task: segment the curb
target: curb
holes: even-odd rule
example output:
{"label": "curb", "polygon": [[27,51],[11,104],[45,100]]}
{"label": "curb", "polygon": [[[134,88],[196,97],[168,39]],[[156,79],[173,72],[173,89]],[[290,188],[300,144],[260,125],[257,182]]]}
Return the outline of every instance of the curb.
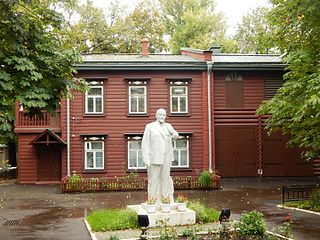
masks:
{"label": "curb", "polygon": [[93,233],[91,228],[90,225],[84,217],[84,222],[87,229],[89,233],[91,240],[97,240],[97,239],[94,233]]}
{"label": "curb", "polygon": [[299,211],[307,213],[319,215],[320,217],[320,213],[318,212],[316,212],[308,210],[298,208],[292,207],[290,207],[284,206],[280,204],[276,206],[279,208],[290,210],[292,210]]}

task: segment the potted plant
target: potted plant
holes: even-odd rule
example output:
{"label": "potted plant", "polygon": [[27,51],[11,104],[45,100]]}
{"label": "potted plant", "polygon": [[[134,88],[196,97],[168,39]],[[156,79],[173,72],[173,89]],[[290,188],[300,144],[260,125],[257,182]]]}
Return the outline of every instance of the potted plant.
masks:
{"label": "potted plant", "polygon": [[145,205],[146,209],[148,213],[155,213],[156,211],[156,205],[157,199],[154,197],[150,196],[149,195]]}
{"label": "potted plant", "polygon": [[171,205],[170,202],[171,202],[169,196],[163,196],[161,202],[162,212],[166,212],[164,213],[170,212]]}
{"label": "potted plant", "polygon": [[188,198],[184,196],[181,194],[179,194],[177,198],[176,197],[175,201],[177,204],[178,211],[186,211],[187,206]]}

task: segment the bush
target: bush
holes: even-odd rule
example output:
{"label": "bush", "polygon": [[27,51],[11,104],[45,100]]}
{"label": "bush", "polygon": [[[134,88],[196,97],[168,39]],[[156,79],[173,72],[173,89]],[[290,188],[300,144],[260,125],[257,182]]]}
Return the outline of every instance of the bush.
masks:
{"label": "bush", "polygon": [[94,212],[93,212],[86,217],[87,220],[91,227],[93,231],[110,231],[127,229],[132,228],[137,228],[139,227],[138,222],[138,217],[136,212],[130,209],[104,209],[106,210],[102,210]]}
{"label": "bush", "polygon": [[213,186],[213,182],[212,175],[210,172],[205,170],[201,172],[199,177],[198,179],[199,185],[203,188],[207,188],[207,189],[212,187]]}
{"label": "bush", "polygon": [[309,202],[311,210],[314,211],[320,212],[320,188],[316,188],[312,193]]}
{"label": "bush", "polygon": [[236,230],[236,234],[241,238],[242,237],[252,237],[250,236],[259,237],[263,238],[266,234],[267,229],[265,221],[263,217],[263,214],[255,210],[250,212],[249,212],[241,216],[239,221],[240,222],[235,225]]}
{"label": "bush", "polygon": [[188,202],[187,207],[195,211],[196,215],[196,222],[199,223],[207,223],[211,222],[218,221],[219,215],[220,213],[216,210],[212,208],[205,207],[203,204],[198,201],[190,201],[192,202]]}

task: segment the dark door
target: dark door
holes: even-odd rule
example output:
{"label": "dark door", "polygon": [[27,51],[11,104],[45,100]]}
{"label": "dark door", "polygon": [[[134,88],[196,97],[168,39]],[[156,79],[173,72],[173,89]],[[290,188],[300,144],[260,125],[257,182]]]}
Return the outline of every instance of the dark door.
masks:
{"label": "dark door", "polygon": [[56,144],[45,145],[43,144],[37,146],[38,150],[38,181],[56,181],[61,179],[61,148]]}
{"label": "dark door", "polygon": [[257,176],[256,151],[256,131],[254,126],[216,126],[216,155],[217,169],[219,170],[219,174],[223,177],[232,177]]}
{"label": "dark door", "polygon": [[265,131],[263,137],[263,175],[266,176],[312,176],[313,174],[312,163],[306,161],[302,159],[301,154],[302,150],[297,147],[287,147],[288,136],[284,136],[280,133],[275,133],[269,136]]}

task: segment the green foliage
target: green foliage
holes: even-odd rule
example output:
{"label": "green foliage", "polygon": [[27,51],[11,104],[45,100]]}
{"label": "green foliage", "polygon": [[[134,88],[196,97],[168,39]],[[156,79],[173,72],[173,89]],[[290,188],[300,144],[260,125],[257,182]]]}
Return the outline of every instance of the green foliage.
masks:
{"label": "green foliage", "polygon": [[279,53],[275,47],[273,40],[275,30],[269,23],[267,19],[267,15],[271,9],[264,7],[259,7],[254,9],[249,13],[242,18],[242,22],[238,24],[238,25],[235,37],[240,47],[240,52],[243,53],[267,54],[274,53]]}
{"label": "green foliage", "polygon": [[54,10],[55,1],[25,0],[19,1],[1,1],[0,8],[0,61],[1,65],[0,72],[0,98],[2,99],[0,103],[0,135],[2,139],[13,139],[13,127],[15,119],[14,108],[16,100],[23,105],[24,109],[33,113],[37,112],[41,109],[54,110],[61,99],[69,94],[69,90],[83,90],[86,86],[84,82],[73,77],[75,70],[74,65],[81,60],[76,50],[70,47],[68,40],[64,30],[65,22],[62,15]]}
{"label": "green foliage", "polygon": [[199,177],[198,180],[199,183],[202,188],[209,188],[213,186],[213,173],[211,173],[208,171],[205,170],[201,172]]}
{"label": "green foliage", "polygon": [[310,207],[312,211],[320,212],[320,188],[317,188],[312,192],[311,197],[309,201]]}
{"label": "green foliage", "polygon": [[168,225],[168,220],[166,219],[164,220],[159,220],[159,223],[160,227],[161,227],[159,240],[178,240],[179,238],[178,233],[175,227],[171,226]]}
{"label": "green foliage", "polygon": [[109,240],[118,240],[120,239],[116,236],[111,236],[110,235]]}
{"label": "green foliage", "polygon": [[93,212],[86,217],[86,219],[90,225],[93,231],[110,231],[127,229],[132,228],[137,228],[139,227],[138,222],[138,217],[136,212],[130,209],[104,209],[106,210],[102,210]]}
{"label": "green foliage", "polygon": [[220,213],[216,210],[212,208],[205,207],[203,204],[198,201],[189,201],[187,205],[187,207],[195,211],[196,215],[196,222],[199,223],[208,223],[218,221],[219,215]]}
{"label": "green foliage", "polygon": [[239,222],[235,224],[236,231],[238,236],[243,237],[257,236],[264,237],[266,234],[267,229],[265,221],[263,217],[263,214],[255,210],[242,215],[240,216]]}
{"label": "green foliage", "polygon": [[225,22],[224,23],[222,13],[216,12],[214,0],[182,0],[178,1],[164,0],[160,0],[160,3],[166,25],[166,31],[170,38],[169,42],[172,53],[179,53],[182,47],[189,47],[203,49],[209,49],[213,44],[220,43],[223,41],[226,31]]}
{"label": "green foliage", "polygon": [[263,103],[257,113],[260,115],[271,115],[267,122],[269,132],[273,132],[281,129],[283,133],[290,134],[292,138],[289,144],[296,145],[306,150],[304,154],[307,160],[319,157],[320,141],[320,135],[318,134],[320,130],[320,69],[320,10],[320,1],[307,0],[303,1],[289,0],[272,0],[274,7],[271,12],[270,19],[276,30],[275,44],[280,48],[281,52],[285,53],[284,60],[288,65],[286,73],[284,76],[285,82],[282,87],[272,99]]}
{"label": "green foliage", "polygon": [[198,240],[202,239],[201,236],[197,235],[201,229],[196,227],[189,227],[183,230],[182,235],[183,237],[187,237],[188,240]]}

